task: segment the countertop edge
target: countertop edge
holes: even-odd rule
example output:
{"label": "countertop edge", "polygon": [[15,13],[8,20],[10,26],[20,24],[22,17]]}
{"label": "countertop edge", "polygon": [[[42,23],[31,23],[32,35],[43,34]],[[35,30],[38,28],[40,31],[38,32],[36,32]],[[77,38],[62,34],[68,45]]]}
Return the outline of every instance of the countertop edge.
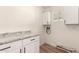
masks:
{"label": "countertop edge", "polygon": [[13,40],[5,42],[1,42],[0,45],[2,45],[14,42],[21,40],[22,40],[33,37],[38,36],[41,34],[37,34],[35,35],[31,35],[21,38],[22,37],[18,38],[17,38]]}

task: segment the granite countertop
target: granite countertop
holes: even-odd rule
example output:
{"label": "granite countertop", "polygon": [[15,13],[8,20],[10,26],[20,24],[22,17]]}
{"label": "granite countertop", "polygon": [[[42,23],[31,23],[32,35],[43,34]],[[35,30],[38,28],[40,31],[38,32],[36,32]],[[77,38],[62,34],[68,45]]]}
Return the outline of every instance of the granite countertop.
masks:
{"label": "granite countertop", "polygon": [[26,39],[32,37],[40,35],[38,34],[23,34],[25,35],[20,35],[16,36],[18,35],[12,36],[11,36],[0,38],[0,45],[1,45],[13,42],[20,40]]}

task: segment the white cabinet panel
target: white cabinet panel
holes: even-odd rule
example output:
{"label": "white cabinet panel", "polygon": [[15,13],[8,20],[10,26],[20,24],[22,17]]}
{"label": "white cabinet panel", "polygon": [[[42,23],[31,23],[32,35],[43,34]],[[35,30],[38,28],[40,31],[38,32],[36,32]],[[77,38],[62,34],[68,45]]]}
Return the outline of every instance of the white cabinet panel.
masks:
{"label": "white cabinet panel", "polygon": [[40,42],[34,42],[25,46],[24,47],[24,53],[39,53],[39,44],[38,43]]}
{"label": "white cabinet panel", "polygon": [[10,52],[8,51],[12,48],[7,44],[3,44],[5,45],[0,45],[0,53],[5,53]]}
{"label": "white cabinet panel", "polygon": [[76,6],[65,6],[64,9],[64,16],[65,24],[79,24],[78,15],[78,7]]}
{"label": "white cabinet panel", "polygon": [[22,41],[15,41],[17,42],[13,42],[8,44],[0,45],[0,51],[1,49],[0,53],[20,53],[22,51],[20,50],[22,47]]}
{"label": "white cabinet panel", "polygon": [[20,49],[22,49],[22,41],[20,40],[15,42],[10,43],[8,44],[12,47],[11,48],[9,51],[13,53],[20,53]]}
{"label": "white cabinet panel", "polygon": [[43,25],[50,25],[51,23],[51,12],[50,11],[46,11],[45,13],[44,11],[42,17],[43,21]]}
{"label": "white cabinet panel", "polygon": [[[23,40],[23,45],[24,53],[39,53],[39,36],[35,36],[37,37],[34,37],[26,39]],[[27,44],[27,42],[28,42],[28,43]]]}
{"label": "white cabinet panel", "polygon": [[34,46],[33,44],[29,44],[29,45],[24,46],[24,53],[33,53],[34,51],[33,45]]}
{"label": "white cabinet panel", "polygon": [[33,46],[34,45],[33,47],[34,49],[34,53],[39,53],[40,46],[39,45],[39,41],[35,42],[34,42]]}
{"label": "white cabinet panel", "polygon": [[27,38],[23,40],[23,45],[26,45],[36,41],[39,41],[39,36],[34,37],[28,38]]}

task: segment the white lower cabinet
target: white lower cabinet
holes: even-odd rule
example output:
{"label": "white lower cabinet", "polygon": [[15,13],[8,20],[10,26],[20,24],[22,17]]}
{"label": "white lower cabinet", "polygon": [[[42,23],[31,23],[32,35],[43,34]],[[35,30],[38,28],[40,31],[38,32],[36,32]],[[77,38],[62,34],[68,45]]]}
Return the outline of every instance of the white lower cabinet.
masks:
{"label": "white lower cabinet", "polygon": [[14,42],[2,45],[0,45],[0,53],[39,53],[39,36],[35,36],[37,37],[28,38]]}
{"label": "white lower cabinet", "polygon": [[23,41],[23,47],[24,53],[39,53],[39,37],[40,36],[36,37],[25,39]]}
{"label": "white lower cabinet", "polygon": [[22,51],[21,52],[22,46],[22,41],[20,40],[21,41],[12,42],[14,43],[10,43],[8,44],[12,47],[11,48],[9,51],[9,52],[16,53],[21,53]]}
{"label": "white lower cabinet", "polygon": [[34,42],[34,43],[29,44],[25,46],[24,47],[24,53],[39,53],[39,46],[38,42]]}
{"label": "white lower cabinet", "polygon": [[22,45],[22,41],[15,41],[17,42],[7,43],[9,44],[0,45],[0,53],[21,53]]}

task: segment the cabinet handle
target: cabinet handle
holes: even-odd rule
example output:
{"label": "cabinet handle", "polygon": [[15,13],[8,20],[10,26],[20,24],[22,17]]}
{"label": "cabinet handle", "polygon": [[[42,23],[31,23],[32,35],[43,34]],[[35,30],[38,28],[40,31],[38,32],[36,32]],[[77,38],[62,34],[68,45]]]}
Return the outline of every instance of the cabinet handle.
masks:
{"label": "cabinet handle", "polygon": [[22,50],[20,48],[20,53],[22,53]]}
{"label": "cabinet handle", "polygon": [[36,39],[31,39],[31,41],[34,41]]}
{"label": "cabinet handle", "polygon": [[26,53],[26,48],[24,46],[24,53]]}
{"label": "cabinet handle", "polygon": [[1,51],[11,48],[10,46],[2,49],[0,49],[0,51]]}

